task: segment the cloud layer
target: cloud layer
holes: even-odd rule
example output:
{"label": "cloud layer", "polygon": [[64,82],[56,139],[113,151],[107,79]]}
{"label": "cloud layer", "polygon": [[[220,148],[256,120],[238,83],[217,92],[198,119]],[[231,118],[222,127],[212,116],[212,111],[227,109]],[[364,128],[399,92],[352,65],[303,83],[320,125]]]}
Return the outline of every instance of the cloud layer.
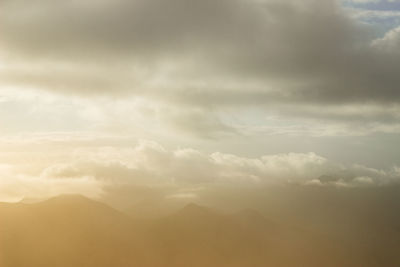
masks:
{"label": "cloud layer", "polygon": [[140,141],[137,145],[130,147],[82,147],[62,155],[55,161],[39,151],[35,152],[35,157],[45,159],[41,168],[33,169],[27,164],[22,162],[12,162],[1,167],[1,195],[3,199],[19,199],[23,197],[34,198],[55,195],[62,193],[80,193],[93,197],[101,198],[114,190],[119,190],[124,187],[134,189],[140,192],[157,192],[163,197],[189,196],[194,197],[217,187],[221,190],[225,188],[256,187],[284,185],[323,186],[348,187],[382,186],[397,184],[400,179],[400,169],[396,167],[386,171],[355,164],[340,164],[313,153],[294,153],[271,155],[266,155],[256,158],[252,158],[218,152],[206,154],[190,148],[171,150],[167,149],[157,143],[148,141]]}
{"label": "cloud layer", "polygon": [[[141,97],[167,105],[174,105],[178,112],[192,114],[191,121],[202,112],[207,118],[202,125],[211,132],[204,132],[203,137],[214,136],[213,131],[228,131],[233,126],[211,121],[223,112],[236,115],[250,108],[259,108],[259,113],[285,118],[300,117],[318,125],[324,119],[335,125],[342,124],[344,129],[355,121],[365,125],[364,133],[399,131],[399,77],[396,70],[400,67],[399,47],[396,28],[380,38],[373,27],[364,25],[351,17],[339,3],[333,0],[315,1],[243,1],[239,0],[199,1],[195,0],[107,1],[43,1],[39,4],[30,1],[18,0],[1,2],[1,57],[4,63],[0,73],[3,87],[47,89],[51,92],[82,96],[118,96]],[[187,123],[188,119],[175,116],[173,120],[190,132],[197,131]]]}

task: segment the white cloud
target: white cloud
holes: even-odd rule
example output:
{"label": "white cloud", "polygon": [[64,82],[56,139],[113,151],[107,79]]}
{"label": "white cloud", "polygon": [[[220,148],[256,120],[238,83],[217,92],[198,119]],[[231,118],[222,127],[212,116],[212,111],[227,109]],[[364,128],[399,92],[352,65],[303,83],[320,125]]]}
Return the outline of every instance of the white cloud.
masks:
{"label": "white cloud", "polygon": [[[104,188],[127,186],[154,188],[176,188],[168,191],[166,196],[173,198],[189,198],[197,196],[199,192],[218,186],[238,186],[283,185],[287,184],[333,186],[378,186],[400,182],[400,172],[398,167],[386,171],[360,165],[342,164],[331,161],[314,153],[292,153],[269,155],[253,158],[218,152],[208,154],[192,149],[182,149],[168,150],[156,142],[140,141],[137,145],[130,147],[104,147],[98,146],[82,147],[71,152],[63,152],[67,154],[57,162],[52,162],[51,155],[38,151],[33,152],[35,156],[45,161],[42,169],[37,176],[28,169],[25,162],[15,162],[1,165],[0,172],[0,200],[18,200],[24,197],[41,197],[50,196],[62,193],[80,193],[93,197],[101,197]],[[190,190],[201,186],[201,191]]]}
{"label": "white cloud", "polygon": [[4,171],[4,169],[0,170],[0,202],[5,201],[14,202],[19,201],[25,198],[40,199],[48,198],[60,194],[82,194],[92,198],[99,198],[102,193],[102,186],[100,182],[90,177],[86,177],[82,176],[77,179],[61,179],[57,180],[53,179],[48,179],[41,177],[35,177],[20,173],[17,168],[13,167],[13,170]]}
{"label": "white cloud", "polygon": [[400,26],[396,28],[391,30],[392,31],[387,32],[383,38],[377,39],[372,42],[372,46],[382,51],[389,53],[400,53]]}

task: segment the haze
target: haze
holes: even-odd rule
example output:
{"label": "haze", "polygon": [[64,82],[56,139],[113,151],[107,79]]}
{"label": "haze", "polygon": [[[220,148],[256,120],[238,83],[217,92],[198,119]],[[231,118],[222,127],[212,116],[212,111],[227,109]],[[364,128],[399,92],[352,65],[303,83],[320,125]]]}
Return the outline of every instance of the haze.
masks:
{"label": "haze", "polygon": [[0,0],[0,267],[94,266],[400,266],[400,258],[395,254],[400,245],[399,229],[400,133],[400,0],[191,0]]}

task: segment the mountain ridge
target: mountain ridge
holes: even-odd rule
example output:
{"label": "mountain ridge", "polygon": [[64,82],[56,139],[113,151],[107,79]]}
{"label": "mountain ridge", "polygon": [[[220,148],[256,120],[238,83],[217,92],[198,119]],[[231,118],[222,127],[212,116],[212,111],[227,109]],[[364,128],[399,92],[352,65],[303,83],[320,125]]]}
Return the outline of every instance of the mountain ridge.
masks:
{"label": "mountain ridge", "polygon": [[[146,222],[146,224],[136,224],[133,218],[103,203],[78,195],[62,195],[34,204],[12,203],[0,203],[0,253],[6,261],[1,267],[39,266],[44,267],[68,267],[72,266],[99,267],[119,266],[128,267],[140,266],[145,267],[231,267],[300,266],[371,266],[380,266],[372,264],[374,259],[370,249],[357,245],[316,233],[275,223],[255,209],[246,209],[227,214],[212,208],[190,203],[170,215]],[[396,262],[396,257],[387,262]]]}

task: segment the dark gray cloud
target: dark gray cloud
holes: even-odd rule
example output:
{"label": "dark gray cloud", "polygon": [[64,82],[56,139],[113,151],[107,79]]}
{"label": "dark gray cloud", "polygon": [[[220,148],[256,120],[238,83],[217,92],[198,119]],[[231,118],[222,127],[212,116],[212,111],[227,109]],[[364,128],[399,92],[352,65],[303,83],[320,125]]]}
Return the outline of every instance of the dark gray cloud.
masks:
{"label": "dark gray cloud", "polygon": [[[367,117],[369,121],[398,121],[397,109],[400,99],[399,82],[400,57],[398,53],[398,31],[392,31],[379,40],[375,35],[374,29],[351,19],[336,0],[313,1],[289,1],[200,0],[72,1],[46,1],[7,0],[0,2],[1,14],[0,22],[2,35],[0,41],[3,56],[12,67],[5,67],[0,74],[4,84],[25,84],[63,93],[115,95],[122,94],[143,95],[186,106],[211,107],[215,110],[224,107],[238,107],[259,106],[277,113],[303,114],[310,118],[326,117],[337,119],[364,121],[366,115],[339,114],[332,112],[314,112],[325,105],[340,111],[342,105],[393,106],[392,113],[386,114],[381,110]],[[315,108],[311,113],[309,107]]]}

